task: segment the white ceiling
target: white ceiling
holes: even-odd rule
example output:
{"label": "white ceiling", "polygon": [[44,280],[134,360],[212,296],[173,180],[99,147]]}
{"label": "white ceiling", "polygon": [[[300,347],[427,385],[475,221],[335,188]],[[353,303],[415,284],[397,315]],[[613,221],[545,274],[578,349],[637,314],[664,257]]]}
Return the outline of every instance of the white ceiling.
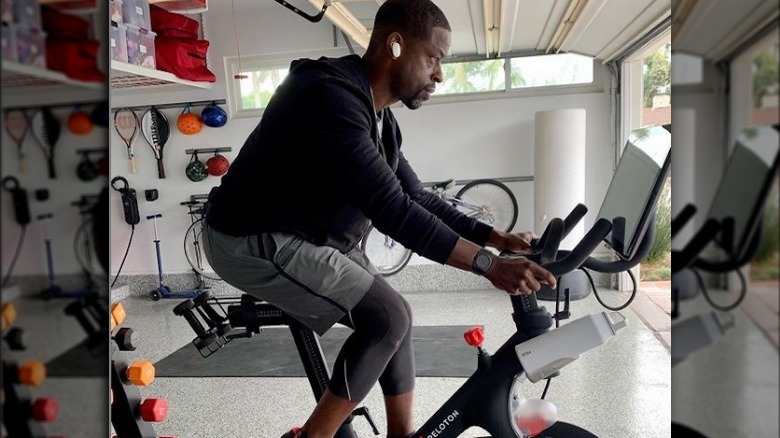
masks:
{"label": "white ceiling", "polygon": [[[609,61],[671,15],[671,0],[434,0],[449,19],[453,32],[451,54],[460,57],[491,57],[509,54],[537,54],[563,52],[578,53]],[[326,16],[361,44],[368,41],[373,17],[383,0],[333,0]],[[311,10],[319,10],[325,0],[308,0]]]}
{"label": "white ceiling", "polygon": [[[724,56],[765,25],[778,17],[778,4],[776,0],[434,0],[449,19],[452,29],[452,45],[450,54],[459,57],[491,57],[509,54],[521,55],[566,52],[582,54],[606,61],[614,59],[651,30],[670,18],[673,10],[673,49],[714,59]],[[325,17],[365,48],[368,42],[375,13],[384,0],[331,0]],[[270,7],[283,8],[275,0],[210,0],[209,9],[229,8],[233,2],[237,10]],[[290,4],[311,15],[320,11],[325,0],[287,0]]]}
{"label": "white ceiling", "polygon": [[673,47],[675,51],[697,55],[715,61],[723,59],[765,26],[773,22],[777,23],[780,6],[776,0],[673,0]]}

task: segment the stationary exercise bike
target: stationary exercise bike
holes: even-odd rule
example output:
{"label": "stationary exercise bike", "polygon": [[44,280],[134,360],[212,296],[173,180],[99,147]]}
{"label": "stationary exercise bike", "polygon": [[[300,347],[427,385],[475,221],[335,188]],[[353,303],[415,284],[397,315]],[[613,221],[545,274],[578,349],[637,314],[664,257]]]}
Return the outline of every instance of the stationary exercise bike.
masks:
{"label": "stationary exercise bike", "polygon": [[[762,222],[764,208],[771,188],[780,166],[778,151],[780,125],[749,128],[740,137],[726,167],[704,223],[682,249],[672,252],[672,319],[678,321],[671,326],[674,338],[672,345],[672,367],[680,363],[696,352],[712,345],[727,334],[735,325],[735,320],[730,311],[736,309],[743,300],[747,291],[747,284],[740,269],[750,262],[758,250],[762,241]],[[735,273],[740,279],[742,288],[737,298],[727,307],[714,302],[698,270],[716,274]],[[680,303],[683,295],[692,297],[683,276],[684,271],[695,278],[694,289],[698,287],[708,302],[716,311],[705,312],[680,320]],[[690,203],[673,220],[671,226],[673,237],[689,223],[698,210]],[[672,422],[672,433],[687,433],[691,436],[704,438],[703,434],[677,422]],[[713,255],[703,256],[703,250],[712,244],[726,256],[722,260],[714,260]]]}
{"label": "stationary exercise bike", "polygon": [[[478,348],[476,371],[413,436],[449,438],[459,436],[472,426],[479,426],[494,437],[596,437],[591,433],[574,425],[557,421],[557,408],[545,401],[527,399],[521,395],[521,383],[525,378],[534,383],[556,376],[562,368],[583,353],[605,343],[627,324],[625,317],[616,312],[589,315],[552,330],[553,316],[537,304],[536,295],[510,297],[517,331],[492,355],[483,349],[477,336],[468,336],[469,343]],[[588,268],[599,272],[616,273],[629,270],[645,257],[653,242],[655,206],[670,165],[670,127],[651,127],[630,138],[596,222],[579,243],[570,251],[559,250],[559,244],[568,233],[587,213],[585,205],[577,205],[565,219],[553,219],[539,239],[533,242],[535,254],[524,256],[542,265],[557,277],[578,268]],[[313,332],[274,306],[249,295],[229,298],[216,298],[205,292],[194,299],[184,301],[173,309],[174,314],[185,318],[197,335],[193,343],[203,357],[209,357],[234,338],[251,337],[266,326],[289,326],[315,397],[319,399],[327,388],[330,377],[318,338]],[[355,415],[366,417],[378,436],[377,430],[366,407],[360,407],[350,415],[335,436],[341,438],[356,437],[351,423]],[[621,256],[615,261],[596,260],[589,256],[604,240]],[[555,319],[565,319],[568,312],[556,313]]]}

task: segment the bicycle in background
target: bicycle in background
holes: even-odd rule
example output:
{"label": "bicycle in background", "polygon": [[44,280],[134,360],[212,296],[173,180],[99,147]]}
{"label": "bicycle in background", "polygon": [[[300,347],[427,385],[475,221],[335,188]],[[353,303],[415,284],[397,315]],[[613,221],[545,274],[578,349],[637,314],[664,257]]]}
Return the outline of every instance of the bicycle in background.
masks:
{"label": "bicycle in background", "polygon": [[[495,228],[504,231],[510,231],[515,225],[518,215],[518,206],[516,198],[509,188],[500,181],[493,179],[480,179],[472,181],[463,186],[453,197],[448,191],[456,185],[454,178],[434,183],[430,189],[434,194],[469,217],[474,218]],[[390,237],[382,233],[372,226],[366,232],[361,242],[361,249],[383,276],[391,276],[401,271],[411,259],[413,252]]]}

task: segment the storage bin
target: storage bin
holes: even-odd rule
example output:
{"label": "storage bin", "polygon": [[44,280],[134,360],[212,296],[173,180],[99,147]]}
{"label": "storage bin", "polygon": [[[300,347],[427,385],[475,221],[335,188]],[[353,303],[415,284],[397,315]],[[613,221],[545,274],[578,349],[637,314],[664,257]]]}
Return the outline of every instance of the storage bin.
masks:
{"label": "storage bin", "polygon": [[110,21],[119,24],[123,24],[123,12],[122,8],[123,0],[110,0]]}
{"label": "storage bin", "polygon": [[122,14],[123,24],[130,25],[143,29],[151,30],[150,10],[148,0],[122,0]]}
{"label": "storage bin", "polygon": [[127,24],[128,25],[124,25],[126,34],[128,63],[129,63],[149,68],[156,69],[156,56],[155,41],[156,33],[146,29]]}
{"label": "storage bin", "polygon": [[20,26],[35,29],[42,29],[40,5],[37,0],[14,0],[13,3],[14,19],[14,23]]}
{"label": "storage bin", "polygon": [[123,62],[128,62],[128,50],[125,27],[120,25],[114,26],[110,26],[110,36],[111,58]]}
{"label": "storage bin", "polygon": [[16,32],[13,25],[2,25],[2,59],[7,61],[18,62],[18,49],[16,36]]}
{"label": "storage bin", "polygon": [[18,62],[24,64],[42,68],[46,68],[46,33],[39,29],[32,27],[28,27],[20,25],[16,27],[16,33],[18,53]]}
{"label": "storage bin", "polygon": [[2,20],[2,24],[9,24],[13,23],[14,19],[13,3],[12,0],[0,0],[0,8]]}

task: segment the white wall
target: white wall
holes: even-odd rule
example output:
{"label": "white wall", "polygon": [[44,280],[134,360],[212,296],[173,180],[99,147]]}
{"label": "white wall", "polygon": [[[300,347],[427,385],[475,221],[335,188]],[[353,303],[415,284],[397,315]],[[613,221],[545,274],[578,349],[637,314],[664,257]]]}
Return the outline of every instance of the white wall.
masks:
{"label": "white wall", "polygon": [[[43,223],[34,219],[38,215],[52,212],[53,218],[48,221],[52,248],[54,273],[59,274],[79,273],[81,269],[75,259],[72,245],[76,230],[81,221],[77,207],[69,205],[83,194],[98,194],[107,181],[105,175],[89,182],[80,181],[76,175],[76,168],[81,159],[81,154],[76,153],[76,149],[105,147],[106,128],[97,126],[87,135],[76,135],[67,130],[67,120],[72,108],[54,108],[52,112],[61,125],[61,135],[54,148],[54,157],[57,174],[57,179],[49,179],[47,162],[41,149],[29,133],[24,143],[28,162],[27,173],[20,173],[16,146],[3,128],[0,161],[2,165],[2,177],[15,176],[19,181],[20,186],[28,191],[30,211],[32,220],[28,226],[19,258],[13,271],[14,275],[47,274]],[[21,229],[15,221],[14,211],[10,193],[3,189],[1,195],[2,212],[0,216],[2,235],[2,275],[5,275],[13,257]],[[45,201],[35,201],[34,190],[47,188],[51,196]],[[83,110],[90,113],[93,106],[84,106]],[[94,155],[91,159],[97,159],[101,155]]]}
{"label": "white wall", "polygon": [[[423,181],[454,178],[533,176],[534,132],[534,115],[536,111],[573,107],[585,108],[587,112],[587,146],[586,199],[591,211],[586,218],[586,224],[592,223],[611,178],[613,148],[610,144],[609,100],[606,91],[588,93],[547,96],[505,98],[453,103],[431,103],[414,112],[400,107],[393,108],[402,129],[404,141],[403,150]],[[202,147],[231,146],[235,152],[224,154],[231,160],[258,121],[253,119],[233,119],[223,128],[206,128],[196,136],[185,136],[174,129],[165,153],[166,180],[158,180],[151,152],[142,139],[136,145],[139,174],[129,175],[124,146],[115,132],[111,133],[112,173],[127,176],[131,186],[139,192],[139,206],[142,216],[159,212],[165,216],[158,223],[161,232],[163,265],[166,272],[188,272],[189,268],[182,250],[183,235],[189,220],[184,207],[177,205],[194,193],[205,193],[219,181],[213,176],[198,184],[188,181],[183,172],[189,158],[184,149]],[[332,26],[325,20],[314,25],[280,6],[237,11],[237,25],[242,55],[305,51],[332,47]],[[209,63],[219,80],[212,90],[112,94],[111,107],[225,98],[223,56],[236,56],[232,17],[229,11],[214,10],[204,14],[206,38],[210,40]],[[156,273],[151,223],[143,220],[137,227],[133,244],[122,274]],[[118,194],[113,191],[111,207],[112,233],[111,241],[112,273],[116,272],[125,250],[129,228],[123,223]],[[521,206],[516,229],[533,229],[533,183],[510,183]],[[158,188],[161,199],[151,203],[143,200],[143,189]],[[180,110],[164,110],[173,124]]]}

